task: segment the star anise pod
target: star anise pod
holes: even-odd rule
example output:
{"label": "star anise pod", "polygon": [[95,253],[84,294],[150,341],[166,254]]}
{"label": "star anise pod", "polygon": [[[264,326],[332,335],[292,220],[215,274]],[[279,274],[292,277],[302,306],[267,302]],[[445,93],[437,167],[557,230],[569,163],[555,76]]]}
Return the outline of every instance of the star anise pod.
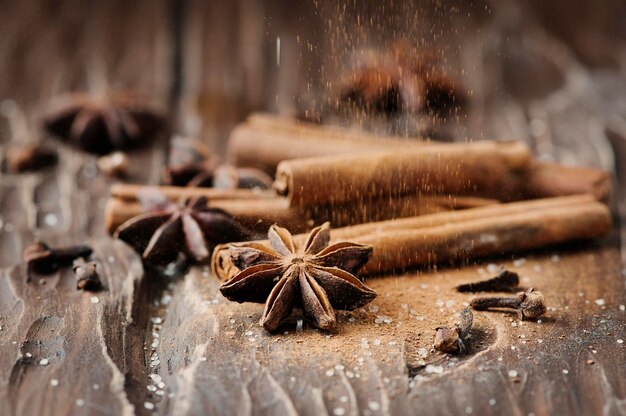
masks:
{"label": "star anise pod", "polygon": [[342,242],[330,245],[330,227],[327,223],[312,230],[303,246],[298,248],[288,230],[275,225],[270,228],[268,235],[272,248],[253,242],[231,245],[231,255],[237,266],[242,271],[220,288],[221,293],[228,299],[239,302],[249,302],[266,303],[260,323],[267,331],[275,331],[283,321],[291,315],[293,309],[297,307],[303,310],[305,318],[318,328],[325,330],[334,330],[336,323],[335,310],[353,310],[370,302],[376,297],[376,293],[363,284],[354,274],[368,261],[373,247],[347,242]]}
{"label": "star anise pod", "polygon": [[119,94],[97,97],[78,92],[67,94],[57,98],[44,116],[43,121],[44,128],[53,135],[58,137],[88,152],[99,154],[105,154],[115,150],[122,150],[138,146],[144,143],[155,136],[158,129],[164,126],[164,119],[139,98],[131,94]]}
{"label": "star anise pod", "polygon": [[264,172],[256,168],[237,167],[229,165],[220,165],[215,169],[212,184],[214,188],[229,189],[233,189],[237,188],[244,189],[271,189],[273,182],[272,178]]}
{"label": "star anise pod", "polygon": [[184,199],[176,203],[167,203],[158,205],[152,210],[129,219],[117,228],[114,236],[130,244],[143,258],[146,262],[161,265],[167,264],[176,260],[179,252],[183,252],[188,258],[199,262],[209,257],[212,247],[217,244],[232,241],[241,241],[247,239],[250,234],[230,215],[219,208],[209,208],[205,197]]}

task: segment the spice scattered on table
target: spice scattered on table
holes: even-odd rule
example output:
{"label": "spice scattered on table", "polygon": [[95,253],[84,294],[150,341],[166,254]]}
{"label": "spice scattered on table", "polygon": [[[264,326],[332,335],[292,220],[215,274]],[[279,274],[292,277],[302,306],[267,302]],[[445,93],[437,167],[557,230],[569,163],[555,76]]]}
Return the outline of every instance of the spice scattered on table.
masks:
{"label": "spice scattered on table", "polygon": [[63,267],[70,266],[75,259],[80,258],[87,259],[92,253],[92,248],[86,245],[80,245],[58,248],[52,248],[43,241],[37,240],[23,250],[23,260],[27,265],[29,271],[41,274],[51,274]]}
{"label": "spice scattered on table", "polygon": [[301,308],[306,319],[319,329],[331,331],[336,328],[336,317],[335,310],[353,310],[370,302],[376,297],[376,293],[363,284],[354,274],[367,262],[372,252],[371,246],[343,242],[330,245],[330,227],[327,223],[311,231],[302,247],[297,247],[289,231],[275,225],[270,228],[268,235],[272,248],[253,242],[231,245],[231,254],[238,268],[243,270],[220,288],[223,295],[231,301],[267,303],[259,324],[271,332],[276,331],[281,323],[292,314],[294,308]]}

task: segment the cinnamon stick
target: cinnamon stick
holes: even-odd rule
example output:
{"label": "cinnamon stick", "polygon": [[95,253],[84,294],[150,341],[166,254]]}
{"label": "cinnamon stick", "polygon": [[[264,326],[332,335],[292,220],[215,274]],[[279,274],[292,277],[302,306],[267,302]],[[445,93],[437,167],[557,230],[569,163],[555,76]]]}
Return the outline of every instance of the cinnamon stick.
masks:
{"label": "cinnamon stick", "polygon": [[[329,126],[322,126],[282,116],[261,113],[251,115],[246,122],[237,127],[231,135],[228,146],[229,159],[237,165],[258,167],[273,175],[278,164],[284,160],[321,156],[348,155],[398,149],[421,148],[438,144],[432,141],[397,137],[383,137],[358,130]],[[606,200],[610,193],[611,179],[608,173],[598,169],[572,167],[554,163],[534,162],[527,171],[525,180],[519,184],[520,188],[511,191],[511,195],[515,195],[517,199],[535,198],[590,193],[594,195],[600,200]]]}
{"label": "cinnamon stick", "polygon": [[[459,261],[468,261],[483,257],[518,252],[571,241],[598,237],[607,234],[612,226],[610,212],[604,204],[595,201],[593,196],[582,196],[550,198],[534,201],[518,202],[399,220],[365,224],[359,226],[340,228],[332,231],[332,241],[349,240],[353,242],[372,245],[374,249],[372,257],[362,271],[364,275],[398,272],[417,267]],[[227,245],[220,245],[214,250],[211,265],[214,274],[225,281],[239,271],[231,261]],[[301,244],[306,235],[297,235],[295,240]],[[270,244],[265,240],[261,244]]]}
{"label": "cinnamon stick", "polygon": [[[277,224],[303,232],[309,228],[309,221],[296,210],[292,209],[284,198],[276,197],[271,198],[264,197],[257,199],[209,199],[208,206],[222,209],[235,217],[242,225],[251,230],[263,233],[273,224]],[[146,211],[137,200],[132,200],[128,194],[126,199],[112,197],[108,200],[105,209],[105,229],[112,234],[122,223]]]}
{"label": "cinnamon stick", "polygon": [[443,212],[420,216],[394,219],[385,221],[367,223],[333,229],[333,238],[340,240],[349,240],[368,235],[383,232],[387,233],[405,230],[417,230],[477,220],[491,217],[515,215],[533,211],[540,211],[555,208],[573,206],[590,203],[596,201],[592,195],[574,195],[561,197],[546,198],[508,203],[497,204],[450,212]]}
{"label": "cinnamon stick", "polygon": [[294,133],[295,137],[302,139],[307,138],[325,138],[332,139],[349,140],[356,143],[366,143],[382,145],[390,140],[397,145],[404,143],[423,144],[428,143],[430,139],[424,138],[410,138],[402,136],[382,136],[373,132],[363,130],[359,128],[354,128],[317,124],[287,116],[268,113],[253,113],[247,118],[246,123],[249,126],[256,129],[261,129],[272,132]]}
{"label": "cinnamon stick", "polygon": [[409,217],[413,217],[447,211],[497,204],[499,201],[492,199],[449,195],[445,196],[421,195],[402,195],[404,196],[367,199],[360,201],[351,201],[346,203],[308,206],[304,207],[301,211],[306,218],[310,219],[312,224],[321,224],[328,221],[335,227],[343,227],[351,225]]}
{"label": "cinnamon stick", "polygon": [[482,142],[429,145],[419,149],[321,157],[283,161],[277,168],[275,187],[279,194],[287,196],[293,206],[301,206],[361,200],[365,198],[396,196],[406,194],[447,194],[481,196],[500,199],[515,199],[511,191],[519,188],[524,179],[524,174],[530,164],[530,154],[526,145],[520,142]]}
{"label": "cinnamon stick", "polygon": [[317,156],[324,156],[329,154],[351,154],[372,151],[381,150],[381,142],[364,140],[360,141],[348,139],[344,137],[338,138],[331,135],[320,134],[314,136],[307,133],[261,128],[244,124],[236,127],[231,133],[228,144],[227,159],[235,165],[240,166],[255,167],[273,175],[277,166],[281,161],[286,160]]}
{"label": "cinnamon stick", "polygon": [[205,197],[212,201],[219,200],[248,199],[254,199],[254,200],[267,198],[271,199],[276,197],[276,193],[270,190],[240,189],[228,189],[206,188],[168,186],[153,186],[129,184],[113,184],[110,191],[110,196],[116,198],[133,201],[138,200],[138,195],[142,192],[146,192],[157,191],[172,200],[189,197]]}
{"label": "cinnamon stick", "polygon": [[612,178],[608,172],[601,170],[592,168],[572,166],[565,166],[557,163],[539,162],[534,162],[527,180],[525,183],[525,197],[532,198],[579,194],[586,193],[594,195],[598,200],[605,201],[610,197],[612,185],[611,182]]}
{"label": "cinnamon stick", "polygon": [[247,190],[227,191],[208,188],[196,188],[165,186],[156,187],[119,184],[111,188],[111,197],[105,209],[105,226],[111,234],[117,227],[127,220],[144,212],[139,200],[139,196],[143,190],[158,191],[173,201],[190,196],[204,196],[208,198],[210,206],[221,208],[238,218],[245,225],[265,232],[263,228],[275,223],[281,224],[303,231],[307,225],[330,221],[334,226],[338,227],[366,222],[421,215],[450,210],[494,204],[499,201],[480,198],[448,196],[420,196],[412,195],[395,198],[376,199],[359,203],[313,207],[302,209],[291,208],[285,198],[277,196],[272,192],[259,192]]}

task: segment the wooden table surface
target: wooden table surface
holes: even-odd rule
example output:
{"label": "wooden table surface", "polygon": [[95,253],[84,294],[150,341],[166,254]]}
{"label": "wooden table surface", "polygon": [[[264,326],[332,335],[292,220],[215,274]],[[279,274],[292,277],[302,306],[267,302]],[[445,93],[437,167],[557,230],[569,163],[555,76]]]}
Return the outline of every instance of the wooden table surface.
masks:
{"label": "wooden table surface", "polygon": [[[455,126],[455,138],[525,138],[540,158],[610,169],[617,175],[613,205],[616,223],[614,234],[601,241],[555,248],[467,265],[367,280],[380,296],[355,314],[341,313],[338,334],[328,335],[292,320],[281,334],[269,335],[258,326],[261,305],[230,303],[218,293],[218,283],[203,266],[166,274],[144,269],[138,256],[122,243],[104,234],[102,209],[111,180],[98,174],[94,158],[59,144],[60,167],[45,173],[0,176],[0,403],[1,415],[128,414],[268,414],[353,415],[403,414],[626,415],[626,252],[621,243],[626,236],[626,191],[626,85],[623,42],[614,54],[588,48],[566,30],[550,33],[534,26],[554,10],[538,7],[542,17],[510,19],[514,5],[507,3],[470,23],[483,25],[479,35],[475,27],[460,27],[461,35],[469,33],[462,48],[452,52],[467,69],[463,79],[473,91],[474,112]],[[47,98],[71,89],[132,88],[148,95],[174,118],[175,130],[202,136],[219,148],[232,125],[252,109],[284,109],[282,101],[301,88],[303,81],[292,73],[272,70],[276,36],[282,36],[285,54],[299,54],[294,33],[316,34],[314,20],[295,24],[284,9],[288,2],[239,0],[221,8],[212,2],[42,0],[37,2],[4,2],[0,10],[0,110],[17,126],[22,112],[30,129],[11,132],[6,117],[0,121],[0,144],[4,147],[41,136],[35,118]],[[470,353],[460,357],[443,356],[430,350],[436,326],[447,323],[472,297],[454,292],[454,286],[494,274],[502,266],[520,272],[523,287],[535,286],[545,294],[550,311],[539,321],[519,322],[513,314],[477,313]],[[21,250],[38,236],[52,244],[92,243],[106,290],[93,294],[76,290],[70,269],[39,280],[28,279],[21,261]],[[165,145],[133,154],[132,181],[157,184],[165,158]],[[614,32],[596,35],[603,45],[615,47]],[[589,66],[607,56],[616,58],[606,67]],[[298,59],[292,59],[301,74],[312,71]],[[314,7],[303,1],[296,9],[310,14]],[[272,15],[270,29],[257,16]],[[593,17],[584,20],[591,30],[599,26]],[[527,22],[534,31],[514,31]]]}

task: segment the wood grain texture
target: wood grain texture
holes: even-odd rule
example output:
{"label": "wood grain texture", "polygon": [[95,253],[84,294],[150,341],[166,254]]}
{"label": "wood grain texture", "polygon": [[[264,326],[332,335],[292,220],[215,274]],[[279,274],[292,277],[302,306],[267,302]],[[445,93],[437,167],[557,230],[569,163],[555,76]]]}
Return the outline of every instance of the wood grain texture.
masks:
{"label": "wood grain texture", "polygon": [[131,314],[135,298],[135,287],[142,274],[141,264],[135,256],[128,257],[129,249],[120,243],[104,242],[96,246],[96,254],[106,290],[96,294],[76,290],[76,282],[70,269],[40,279],[36,277],[29,278],[24,267],[18,267],[5,271],[2,276],[2,296],[1,309],[3,329],[0,333],[2,377],[0,396],[0,412],[4,414],[71,414],[85,408],[84,413],[133,414],[133,407],[125,394],[126,374],[132,366],[133,357],[128,327],[136,324]]}
{"label": "wood grain texture", "polygon": [[[626,343],[626,321],[624,281],[624,225],[610,238],[595,244],[566,247],[452,269],[434,269],[366,281],[380,294],[372,304],[352,314],[339,314],[339,334],[330,336],[304,325],[300,333],[296,316],[279,335],[267,335],[257,323],[262,311],[261,305],[229,303],[218,293],[218,284],[205,267],[163,272],[144,270],[137,255],[105,235],[102,209],[111,181],[97,174],[94,158],[62,146],[59,169],[40,174],[0,176],[0,318],[0,415],[141,414],[301,414],[358,415],[401,414],[626,415]],[[328,9],[302,26],[306,43],[288,37],[299,30],[299,21],[290,17],[290,3],[239,1],[221,8],[215,3],[189,1],[183,11],[185,47],[182,73],[175,75],[171,2],[69,1],[3,2],[0,8],[0,99],[12,99],[33,123],[44,99],[65,90],[103,85],[136,88],[151,95],[157,104],[168,106],[173,84],[182,83],[182,98],[171,107],[181,113],[179,130],[216,140],[251,109],[291,108],[287,101],[320,70],[319,51],[307,41],[333,42],[316,31],[332,23]],[[474,91],[472,114],[460,122],[460,133],[473,137],[513,137],[526,140],[541,158],[616,170],[620,186],[613,205],[621,225],[626,217],[626,104],[626,84],[619,70],[589,72],[559,38],[540,29],[530,13],[515,14],[518,5],[504,1],[477,20],[460,19],[468,36],[454,58],[467,70],[463,78]],[[454,292],[455,285],[490,276],[501,265],[520,273],[522,286],[534,286],[545,294],[550,310],[540,322],[518,322],[513,314],[476,312],[470,354],[456,358],[430,352],[435,327],[449,322],[472,297]],[[37,236],[55,244],[92,242],[106,290],[93,294],[77,291],[69,269],[45,278],[29,277],[20,261],[22,248]],[[156,184],[165,157],[162,147],[133,155],[133,181]],[[297,70],[274,72],[276,35],[288,46],[283,57],[301,56]],[[32,140],[38,131],[13,137],[4,118],[0,123],[1,144]],[[276,16],[268,35],[261,16]],[[312,14],[311,4],[295,9]],[[614,54],[623,63],[623,45]],[[359,20],[350,11],[350,28]],[[436,23],[441,30],[449,20],[444,18]],[[441,17],[451,9],[431,13]],[[250,22],[238,26],[230,19]],[[277,29],[287,19],[287,30]],[[513,70],[521,61],[524,71]],[[384,27],[380,36],[394,28]],[[233,58],[220,66],[223,57]]]}
{"label": "wood grain texture", "polygon": [[[49,414],[135,414],[140,391],[144,394],[146,369],[143,346],[148,321],[142,305],[152,292],[145,285],[141,263],[125,245],[100,237],[105,236],[103,210],[111,180],[98,173],[95,158],[55,142],[49,142],[60,151],[59,168],[40,173],[0,176],[0,266],[9,268],[2,271],[0,297],[0,356],[2,360],[0,382],[0,413],[10,415]],[[0,11],[4,34],[0,40],[1,71],[0,94],[3,117],[0,128],[5,146],[44,139],[38,127],[39,111],[53,95],[76,89],[98,92],[102,90],[131,88],[145,95],[159,108],[166,109],[172,78],[166,2],[70,2],[6,2]],[[21,263],[21,251],[35,238],[41,238],[55,246],[89,241],[93,245],[105,290],[96,294],[78,291],[70,269],[48,277],[28,277]],[[157,146],[131,155],[130,179],[142,183],[157,183],[163,163],[163,147]],[[26,130],[20,123],[22,116],[28,122]]]}

